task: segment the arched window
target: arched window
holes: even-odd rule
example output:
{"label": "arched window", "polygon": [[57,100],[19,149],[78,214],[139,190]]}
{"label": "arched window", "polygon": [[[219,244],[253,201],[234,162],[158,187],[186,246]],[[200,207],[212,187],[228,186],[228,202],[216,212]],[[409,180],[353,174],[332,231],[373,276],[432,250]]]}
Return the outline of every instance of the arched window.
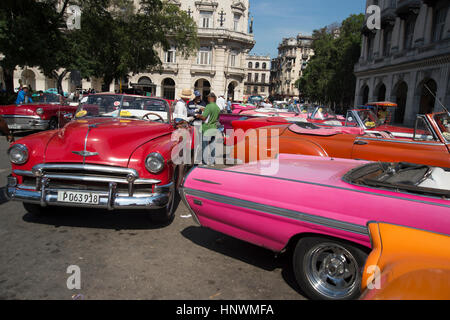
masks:
{"label": "arched window", "polygon": [[251,69],[253,68],[253,63],[251,62],[248,63],[248,68]]}
{"label": "arched window", "polygon": [[262,66],[263,69],[267,69],[267,64],[265,63],[263,63]]}
{"label": "arched window", "polygon": [[255,67],[257,70],[260,66],[259,62],[258,61],[255,65]]}
{"label": "arched window", "polygon": [[175,98],[175,89],[176,85],[174,80],[170,78],[167,78],[163,80],[162,85],[163,98],[170,100],[174,100]]}

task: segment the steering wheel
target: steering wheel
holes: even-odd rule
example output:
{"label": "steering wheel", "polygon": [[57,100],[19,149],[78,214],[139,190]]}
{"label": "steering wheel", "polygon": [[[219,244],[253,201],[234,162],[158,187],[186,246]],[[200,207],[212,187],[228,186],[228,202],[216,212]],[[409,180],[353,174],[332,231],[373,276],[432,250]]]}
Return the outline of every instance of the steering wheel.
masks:
{"label": "steering wheel", "polygon": [[141,118],[144,119],[150,120],[149,116],[155,116],[159,118],[158,120],[154,120],[156,121],[160,121],[164,123],[165,121],[159,114],[153,113],[148,113],[146,114]]}

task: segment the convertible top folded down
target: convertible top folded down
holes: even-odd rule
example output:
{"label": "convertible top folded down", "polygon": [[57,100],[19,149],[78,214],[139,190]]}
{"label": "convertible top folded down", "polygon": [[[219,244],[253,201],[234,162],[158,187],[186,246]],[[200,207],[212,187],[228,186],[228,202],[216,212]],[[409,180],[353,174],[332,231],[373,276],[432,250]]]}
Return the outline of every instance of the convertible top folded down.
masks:
{"label": "convertible top folded down", "polygon": [[297,123],[290,126],[289,128],[292,132],[300,134],[316,135],[321,136],[331,136],[339,134],[352,134],[359,135],[364,134],[364,129],[357,127],[335,127],[329,128],[319,127],[311,124],[305,123],[306,124],[301,123]]}

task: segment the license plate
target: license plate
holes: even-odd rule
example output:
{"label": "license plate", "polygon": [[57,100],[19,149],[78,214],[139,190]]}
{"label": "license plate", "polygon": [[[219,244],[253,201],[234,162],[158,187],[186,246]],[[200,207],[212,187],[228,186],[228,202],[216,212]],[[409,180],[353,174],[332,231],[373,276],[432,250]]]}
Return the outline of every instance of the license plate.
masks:
{"label": "license plate", "polygon": [[63,191],[59,191],[58,194],[58,202],[70,203],[79,204],[87,204],[98,205],[100,202],[100,195],[96,193],[86,192],[77,192]]}
{"label": "license plate", "polygon": [[10,130],[17,130],[21,128],[21,126],[17,124],[9,124],[8,126]]}

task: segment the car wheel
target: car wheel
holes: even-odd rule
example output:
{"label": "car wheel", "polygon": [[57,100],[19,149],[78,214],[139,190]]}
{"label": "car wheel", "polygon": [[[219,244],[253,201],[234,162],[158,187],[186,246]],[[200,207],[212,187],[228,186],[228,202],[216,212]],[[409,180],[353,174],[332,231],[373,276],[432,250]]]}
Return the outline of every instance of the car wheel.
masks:
{"label": "car wheel", "polygon": [[355,246],[339,240],[315,237],[308,237],[300,240],[297,244],[294,254],[293,260],[295,277],[300,287],[309,298],[317,300],[349,300],[356,299],[360,296],[360,292],[362,273],[367,256],[365,252]]}
{"label": "car wheel", "polygon": [[58,120],[55,118],[51,118],[49,124],[48,130],[54,130],[58,129]]}
{"label": "car wheel", "polygon": [[170,192],[169,201],[166,207],[161,209],[155,210],[151,212],[151,219],[157,223],[168,224],[172,223],[175,217],[175,213],[178,207],[180,201],[180,197],[177,191],[175,189]]}

